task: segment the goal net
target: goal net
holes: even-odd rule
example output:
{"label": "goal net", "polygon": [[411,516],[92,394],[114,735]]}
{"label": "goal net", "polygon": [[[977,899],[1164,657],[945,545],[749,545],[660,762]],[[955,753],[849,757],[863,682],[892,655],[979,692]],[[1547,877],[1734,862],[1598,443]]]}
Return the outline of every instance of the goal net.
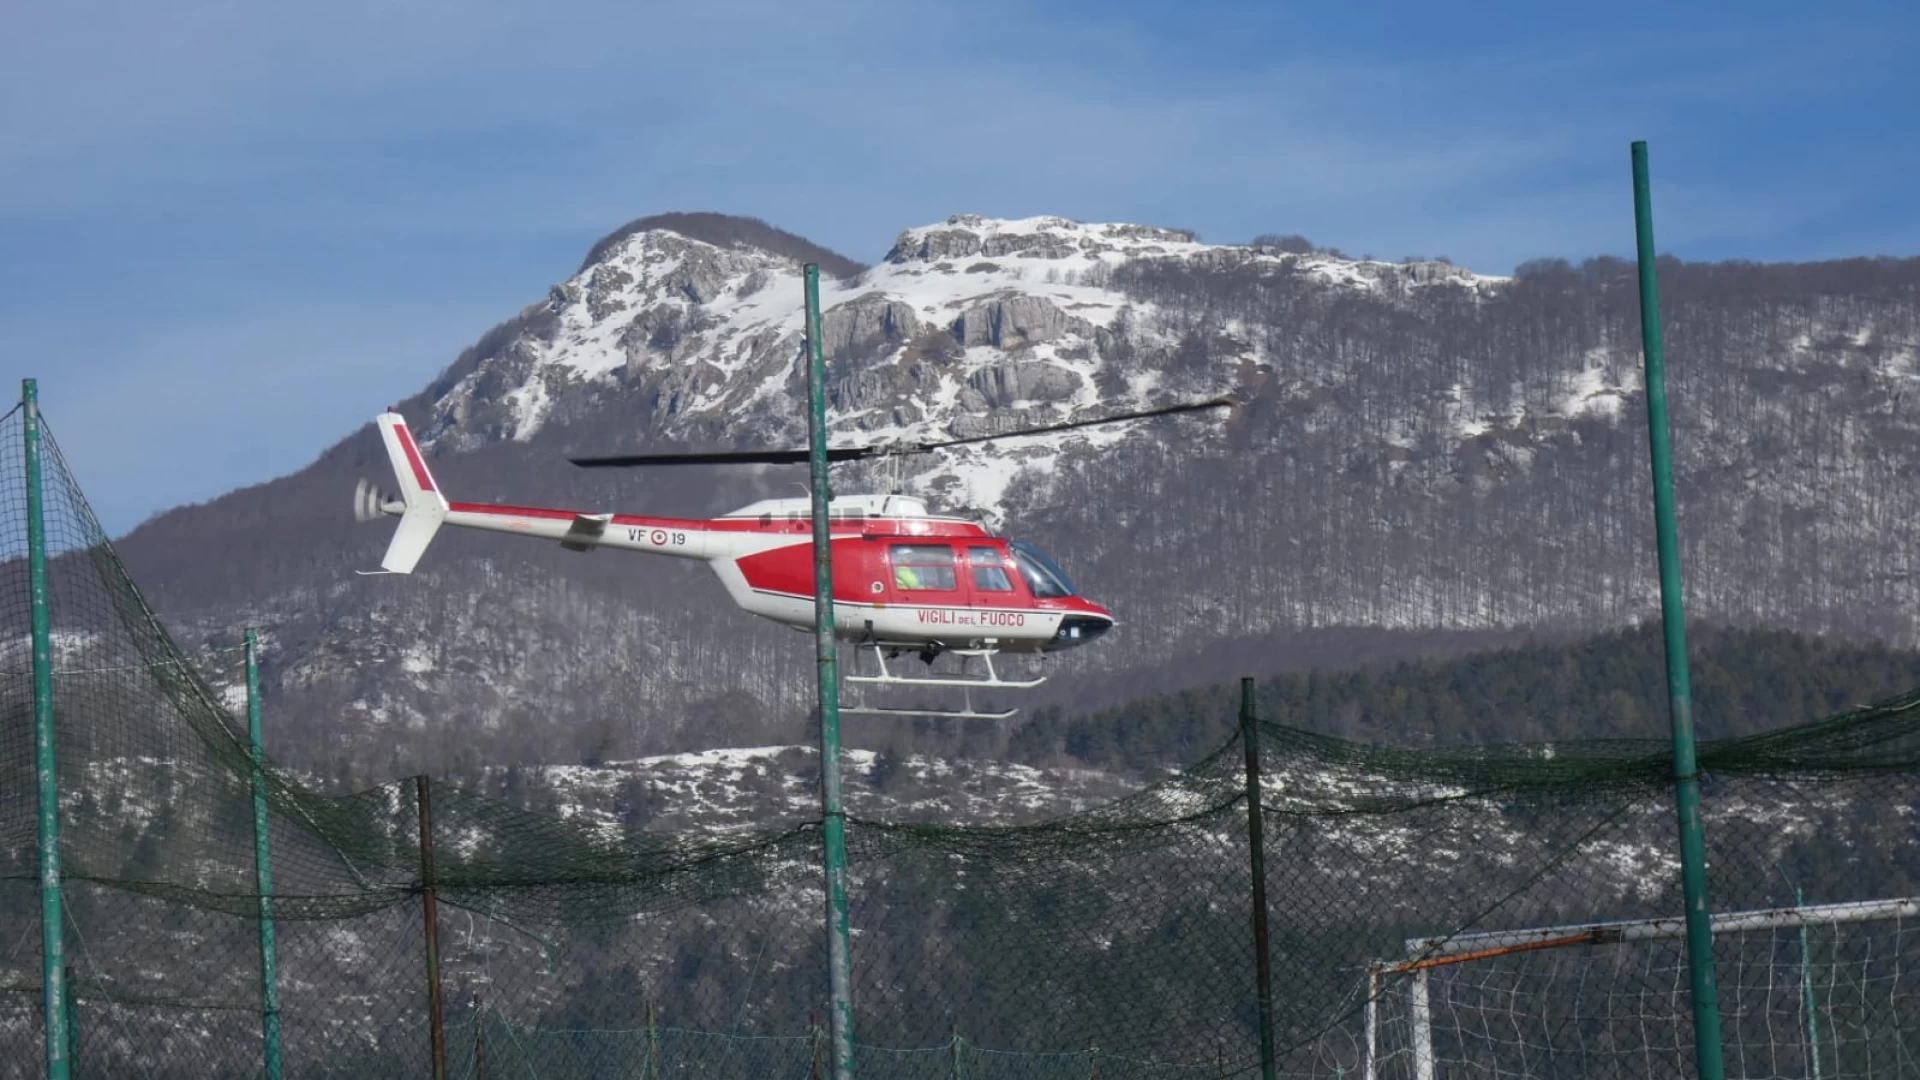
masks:
{"label": "goal net", "polygon": [[[1659,1078],[1696,1076],[1684,921],[1670,918],[1522,929],[1407,940],[1405,956],[1372,964],[1365,1027],[1367,1080],[1437,1080],[1441,1078]],[[1920,1076],[1920,905],[1920,897],[1727,913],[1712,918],[1726,1076],[1746,1080],[1847,1080]]]}

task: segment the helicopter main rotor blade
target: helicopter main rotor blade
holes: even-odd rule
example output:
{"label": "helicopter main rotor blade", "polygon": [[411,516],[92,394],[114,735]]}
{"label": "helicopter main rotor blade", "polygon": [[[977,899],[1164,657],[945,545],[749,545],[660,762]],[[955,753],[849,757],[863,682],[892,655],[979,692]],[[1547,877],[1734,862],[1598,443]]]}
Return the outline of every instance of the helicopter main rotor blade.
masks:
{"label": "helicopter main rotor blade", "polygon": [[1096,418],[1001,433],[914,444],[899,451],[905,453],[922,452],[946,447],[1008,438],[1025,437],[1159,416],[1219,407],[1233,407],[1239,403],[1232,397],[1223,397],[1207,401],[1179,404]]}
{"label": "helicopter main rotor blade", "polygon": [[[848,461],[880,456],[913,454],[953,446],[1044,434],[1219,407],[1233,407],[1239,403],[1229,396],[1201,402],[1184,403],[1015,431],[891,447],[857,446],[827,448],[828,462]],[[809,450],[774,450],[770,451],[723,451],[625,455],[568,458],[571,463],[581,467],[623,467],[669,465],[802,464],[811,461]]]}
{"label": "helicopter main rotor blade", "polygon": [[[781,450],[777,451],[727,451],[651,454],[569,458],[571,463],[581,467],[610,467],[719,464],[800,464],[810,462],[810,452],[806,450]],[[852,460],[872,455],[873,450],[868,447],[839,447],[827,449],[828,461]]]}

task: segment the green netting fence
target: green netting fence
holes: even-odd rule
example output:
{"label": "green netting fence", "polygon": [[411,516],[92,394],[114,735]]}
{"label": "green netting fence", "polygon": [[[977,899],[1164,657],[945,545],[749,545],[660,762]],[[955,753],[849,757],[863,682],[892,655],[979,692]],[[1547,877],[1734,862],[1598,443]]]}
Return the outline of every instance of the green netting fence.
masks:
{"label": "green netting fence", "polygon": [[[169,637],[102,533],[48,434],[43,447],[71,1075],[156,1078],[433,1076],[482,1077],[810,1077],[824,1075],[825,949],[817,819],[676,835],[534,813],[451,782],[406,779],[334,796],[269,762],[261,777],[273,887],[265,905],[256,884],[254,786],[244,704],[221,690],[244,657],[229,651],[198,668]],[[1663,739],[1425,750],[1359,745],[1274,723],[1258,725],[1276,1075],[1292,1077],[1659,1077],[1692,1075],[1692,1038],[1668,747]],[[1176,775],[1117,801],[1029,826],[941,826],[855,818],[849,823],[856,1069],[871,1078],[1187,1078],[1261,1075],[1244,745],[1238,735]],[[1920,846],[1913,841],[1920,774],[1920,692],[1786,730],[1701,746],[1715,948],[1729,1076],[1838,1078],[1920,1076]],[[0,1069],[33,1077],[45,1058],[29,590],[21,454],[0,453]],[[267,1065],[261,911],[273,916],[278,1061]],[[431,798],[432,888],[422,858],[421,795]],[[19,409],[0,422],[0,448],[22,445]]]}

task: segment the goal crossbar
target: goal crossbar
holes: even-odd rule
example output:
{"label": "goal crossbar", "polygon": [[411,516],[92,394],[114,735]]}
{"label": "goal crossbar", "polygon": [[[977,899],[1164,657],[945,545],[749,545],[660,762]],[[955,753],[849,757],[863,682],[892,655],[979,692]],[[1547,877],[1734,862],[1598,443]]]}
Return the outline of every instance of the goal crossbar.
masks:
{"label": "goal crossbar", "polygon": [[[1683,937],[1687,930],[1683,917],[1640,919],[1406,939],[1407,960],[1379,965],[1383,972],[1400,972],[1533,949]],[[1712,915],[1710,925],[1714,933],[1730,933],[1899,918],[1920,918],[1920,897],[1798,906]]]}

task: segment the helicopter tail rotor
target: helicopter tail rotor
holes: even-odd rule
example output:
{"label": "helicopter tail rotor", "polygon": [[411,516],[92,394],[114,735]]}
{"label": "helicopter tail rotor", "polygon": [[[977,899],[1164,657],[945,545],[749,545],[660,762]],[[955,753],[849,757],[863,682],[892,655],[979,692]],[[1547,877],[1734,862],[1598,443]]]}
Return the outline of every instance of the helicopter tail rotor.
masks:
{"label": "helicopter tail rotor", "polygon": [[397,497],[386,492],[370,480],[361,477],[356,484],[353,507],[356,522],[366,523],[384,516],[402,514],[406,508],[405,503]]}

